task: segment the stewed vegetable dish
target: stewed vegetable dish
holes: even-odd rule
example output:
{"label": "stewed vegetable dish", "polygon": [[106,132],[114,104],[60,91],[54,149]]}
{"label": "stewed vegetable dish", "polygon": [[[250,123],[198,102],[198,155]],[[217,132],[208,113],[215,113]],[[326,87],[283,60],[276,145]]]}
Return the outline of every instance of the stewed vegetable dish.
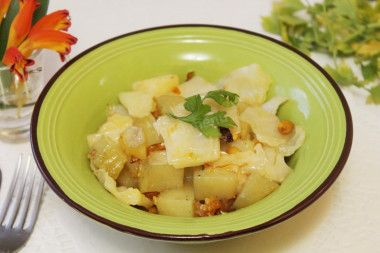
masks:
{"label": "stewed vegetable dish", "polygon": [[252,64],[232,71],[216,83],[212,83],[193,72],[187,74],[186,81],[181,83],[177,75],[169,74],[134,82],[131,91],[120,92],[118,96],[120,104],[109,104],[106,109],[107,119],[96,132],[87,136],[90,166],[100,183],[119,200],[127,204],[149,212],[164,215],[186,217],[200,217],[224,214],[250,205],[264,198],[278,188],[292,170],[284,160],[290,156],[303,144],[306,134],[302,127],[287,119],[281,120],[277,115],[278,108],[287,101],[288,97],[278,96],[267,99],[267,94],[273,80],[258,64]]}

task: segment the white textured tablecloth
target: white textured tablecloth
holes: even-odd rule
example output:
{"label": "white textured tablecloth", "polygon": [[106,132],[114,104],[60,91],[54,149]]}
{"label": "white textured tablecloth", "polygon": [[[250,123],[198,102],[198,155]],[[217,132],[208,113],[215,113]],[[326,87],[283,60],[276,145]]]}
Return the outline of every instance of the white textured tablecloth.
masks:
{"label": "white textured tablecloth", "polygon": [[[355,88],[344,88],[343,92],[349,104],[352,113],[354,126],[354,136],[351,154],[343,171],[331,188],[317,201],[298,215],[278,225],[251,235],[225,241],[200,245],[181,245],[144,239],[122,233],[95,222],[71,208],[55,195],[52,190],[46,187],[39,217],[33,234],[21,252],[59,253],[66,252],[210,252],[356,252],[380,252],[380,106],[365,104],[366,92]],[[189,1],[159,0],[51,0],[49,12],[61,9],[69,9],[73,23],[69,32],[78,37],[78,43],[72,49],[71,57],[76,55],[89,47],[109,38],[129,32],[155,26],[176,24],[197,23],[223,25],[246,29],[266,34],[262,29],[260,16],[269,14],[272,7],[272,1],[262,0],[195,0]],[[19,152],[30,153],[30,146],[28,142],[14,144],[0,141],[0,166],[3,173],[3,183],[0,196],[1,200],[8,185]],[[45,64],[44,73],[47,81],[62,65],[56,53],[45,52]],[[326,60],[316,55],[314,59],[321,64]]]}

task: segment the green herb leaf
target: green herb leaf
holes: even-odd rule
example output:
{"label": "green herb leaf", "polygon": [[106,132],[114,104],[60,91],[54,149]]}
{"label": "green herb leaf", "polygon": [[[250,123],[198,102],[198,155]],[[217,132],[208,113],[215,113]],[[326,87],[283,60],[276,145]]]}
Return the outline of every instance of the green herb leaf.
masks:
{"label": "green herb leaf", "polygon": [[217,102],[219,104],[225,107],[230,107],[237,104],[239,100],[239,95],[238,95],[234,93],[223,90],[214,90],[216,91],[211,91],[207,93],[205,97],[202,99],[204,100],[207,98],[211,98]]}
{"label": "green herb leaf", "polygon": [[369,90],[370,94],[367,98],[367,103],[371,103],[380,104],[380,85],[376,85],[378,86],[373,87]]}
{"label": "green herb leaf", "polygon": [[211,107],[202,103],[204,99],[209,98],[214,99],[217,103],[226,107],[232,106],[238,103],[238,95],[234,93],[229,92],[222,90],[218,90],[209,92],[202,100],[201,96],[199,94],[186,98],[185,101],[184,106],[186,110],[192,112],[188,116],[180,117],[174,115],[170,113],[168,115],[176,119],[178,119],[191,125],[199,130],[204,135],[207,137],[214,137],[219,138],[221,134],[218,127],[230,128],[236,126],[236,124],[231,118],[227,116],[225,111],[219,111],[212,114],[207,114],[211,111]]}

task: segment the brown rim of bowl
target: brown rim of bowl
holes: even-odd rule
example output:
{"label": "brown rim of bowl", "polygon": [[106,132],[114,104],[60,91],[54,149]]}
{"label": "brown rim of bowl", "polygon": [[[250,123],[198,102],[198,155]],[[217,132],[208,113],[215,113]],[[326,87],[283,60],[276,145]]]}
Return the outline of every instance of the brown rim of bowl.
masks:
{"label": "brown rim of bowl", "polygon": [[[259,231],[284,221],[292,217],[310,205],[320,197],[335,181],[341,172],[348,158],[352,146],[353,130],[352,118],[348,104],[342,92],[337,84],[327,72],[313,60],[298,50],[282,42],[268,36],[251,31],[243,29],[225,26],[201,24],[180,24],[176,25],[160,26],[135,31],[111,38],[93,46],[79,54],[59,69],[46,85],[43,90],[35,105],[31,121],[31,133],[30,137],[33,154],[40,171],[49,185],[57,195],[73,208],[93,219],[120,231],[144,237],[158,240],[183,242],[200,241],[213,241],[223,239],[231,238]],[[57,78],[73,63],[88,53],[105,44],[118,39],[136,34],[155,30],[177,28],[183,27],[204,27],[228,30],[236,31],[263,38],[290,50],[299,55],[309,62],[325,76],[335,90],[341,102],[345,112],[346,124],[346,137],[343,149],[339,159],[331,173],[319,187],[305,199],[291,209],[275,218],[264,223],[249,228],[217,234],[205,234],[187,235],[165,234],[155,233],[119,224],[99,216],[94,213],[89,211],[69,198],[54,180],[46,167],[40,152],[37,137],[37,122],[42,103],[45,97]]]}

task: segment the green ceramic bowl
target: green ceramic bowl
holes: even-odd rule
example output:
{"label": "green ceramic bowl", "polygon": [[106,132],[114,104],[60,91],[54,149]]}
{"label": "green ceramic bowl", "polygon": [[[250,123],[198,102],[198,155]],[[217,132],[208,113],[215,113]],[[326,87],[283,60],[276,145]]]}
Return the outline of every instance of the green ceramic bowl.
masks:
{"label": "green ceramic bowl", "polygon": [[[95,220],[118,230],[149,238],[171,241],[212,241],[239,236],[266,228],[291,217],[305,208],[323,194],[339,175],[348,157],[352,141],[352,121],[348,106],[339,88],[323,69],[310,59],[294,49],[278,41],[253,32],[226,27],[202,25],[176,25],[149,29],[131,33],[108,40],[83,52],[60,69],[47,84],[35,107],[31,125],[31,139],[34,156],[41,171],[51,188],[69,205]],[[232,70],[256,62],[275,80],[268,96],[285,95],[291,99],[281,108],[279,115],[303,126],[307,134],[306,142],[287,162],[294,169],[279,189],[269,196],[253,205],[225,215],[203,218],[177,218],[151,214],[123,204],[106,191],[91,172],[87,155],[88,151],[86,135],[95,132],[100,124],[106,120],[105,110],[107,103],[116,103],[118,92],[129,90],[134,81],[171,73],[184,77],[191,70],[211,81],[217,81]]]}

